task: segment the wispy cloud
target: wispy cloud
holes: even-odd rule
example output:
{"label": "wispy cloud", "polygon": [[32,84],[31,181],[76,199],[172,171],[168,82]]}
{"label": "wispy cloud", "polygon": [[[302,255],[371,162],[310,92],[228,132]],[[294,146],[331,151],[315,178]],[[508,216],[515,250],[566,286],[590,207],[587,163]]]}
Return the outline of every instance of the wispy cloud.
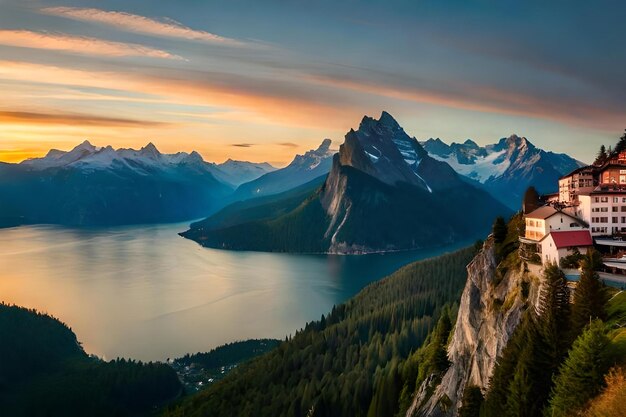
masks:
{"label": "wispy cloud", "polygon": [[51,124],[75,126],[104,126],[127,127],[150,127],[167,125],[167,123],[158,122],[154,121],[102,116],[74,113],[50,113],[23,111],[6,111],[0,110],[0,122],[5,123]]}
{"label": "wispy cloud", "polygon": [[160,58],[175,59],[181,59],[180,57],[171,54],[165,51],[133,43],[126,43],[110,41],[95,38],[54,33],[29,31],[27,30],[4,30],[0,29],[0,44],[10,46],[40,49],[60,51],[91,55],[119,57],[124,56],[136,56]]}
{"label": "wispy cloud", "polygon": [[255,146],[255,144],[249,143],[235,143],[237,144],[232,144],[231,146],[236,147],[247,148],[251,148],[249,147]]}
{"label": "wispy cloud", "polygon": [[292,142],[281,142],[283,143],[278,143],[279,146],[290,148],[295,148],[301,146],[297,144]]}
{"label": "wispy cloud", "polygon": [[114,27],[129,32],[147,34],[162,37],[167,37],[194,40],[215,43],[222,43],[234,45],[241,44],[239,41],[221,36],[205,31],[193,29],[171,19],[165,19],[159,20],[139,15],[117,11],[109,11],[100,9],[92,8],[58,7],[50,7],[40,10],[44,13],[81,21],[92,22]]}

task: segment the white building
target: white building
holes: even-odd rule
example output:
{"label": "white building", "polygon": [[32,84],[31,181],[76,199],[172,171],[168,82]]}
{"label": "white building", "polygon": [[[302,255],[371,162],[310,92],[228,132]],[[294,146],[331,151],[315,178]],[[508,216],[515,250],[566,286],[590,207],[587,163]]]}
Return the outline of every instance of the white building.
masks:
{"label": "white building", "polygon": [[626,233],[626,192],[603,190],[601,188],[587,195],[579,195],[579,204],[576,210],[576,214],[582,219],[589,224],[592,236],[596,236],[611,235],[619,233]]}
{"label": "white building", "polygon": [[593,247],[593,240],[589,230],[570,230],[568,231],[553,231],[543,238],[540,243],[541,253],[541,259],[543,264],[552,263],[560,264],[560,260],[565,257],[572,254],[577,250],[582,254],[586,254],[589,249]]}
{"label": "white building", "polygon": [[551,206],[543,206],[530,213],[525,215],[525,238],[532,241],[539,242],[552,231],[578,230],[585,229],[587,225],[573,214],[575,213],[570,209],[558,210]]}

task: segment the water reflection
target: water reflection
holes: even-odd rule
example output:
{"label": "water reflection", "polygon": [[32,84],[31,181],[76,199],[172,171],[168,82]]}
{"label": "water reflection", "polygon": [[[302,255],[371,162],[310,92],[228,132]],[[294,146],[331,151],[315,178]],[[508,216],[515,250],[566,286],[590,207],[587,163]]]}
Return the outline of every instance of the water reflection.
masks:
{"label": "water reflection", "polygon": [[123,356],[146,360],[163,359],[197,351],[204,351],[223,343],[254,337],[284,337],[353,295],[368,283],[387,275],[407,263],[461,247],[465,242],[442,249],[381,255],[351,256],[301,255],[225,251],[206,249],[176,235],[187,225],[175,224],[97,229],[73,229],[50,226],[23,227],[0,230],[0,300],[45,311],[61,319],[73,328],[88,351],[108,358]]}

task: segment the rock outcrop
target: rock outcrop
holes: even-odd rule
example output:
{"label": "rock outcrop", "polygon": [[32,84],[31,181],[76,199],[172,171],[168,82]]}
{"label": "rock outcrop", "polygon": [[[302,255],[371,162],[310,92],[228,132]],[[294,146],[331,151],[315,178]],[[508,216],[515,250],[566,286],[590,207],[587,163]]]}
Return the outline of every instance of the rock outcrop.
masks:
{"label": "rock outcrop", "polygon": [[491,237],[485,243],[482,249],[468,266],[468,279],[463,292],[453,336],[448,347],[448,355],[451,365],[442,377],[429,377],[418,390],[413,403],[407,413],[407,417],[424,416],[433,417],[458,415],[458,409],[466,386],[475,385],[483,390],[487,388],[497,359],[506,345],[520,321],[524,310],[531,306],[535,307],[539,291],[539,280],[518,257],[516,252],[498,265],[493,241]]}

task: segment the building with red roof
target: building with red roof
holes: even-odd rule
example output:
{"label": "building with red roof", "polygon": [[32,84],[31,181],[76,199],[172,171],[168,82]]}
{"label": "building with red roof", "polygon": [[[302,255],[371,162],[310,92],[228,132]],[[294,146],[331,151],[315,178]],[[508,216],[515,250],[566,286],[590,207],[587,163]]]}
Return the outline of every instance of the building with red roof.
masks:
{"label": "building with red roof", "polygon": [[541,257],[543,263],[555,263],[559,265],[562,258],[572,254],[577,251],[584,255],[589,249],[593,247],[593,239],[588,229],[584,230],[552,231],[542,239],[540,243],[541,247]]}

